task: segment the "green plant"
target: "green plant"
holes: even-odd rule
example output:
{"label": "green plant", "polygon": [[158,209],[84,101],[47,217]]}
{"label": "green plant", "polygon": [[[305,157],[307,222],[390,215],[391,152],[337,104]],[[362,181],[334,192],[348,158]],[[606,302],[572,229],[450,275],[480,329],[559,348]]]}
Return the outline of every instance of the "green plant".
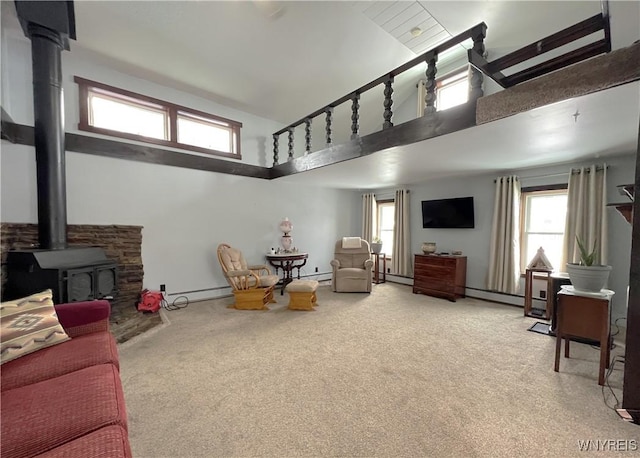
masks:
{"label": "green plant", "polygon": [[380,237],[376,236],[375,235],[372,239],[372,243],[382,243],[382,241]]}
{"label": "green plant", "polygon": [[595,241],[592,251],[588,252],[583,243],[577,235],[576,239],[580,253],[580,265],[589,266],[593,266],[597,253],[596,249],[597,241]]}

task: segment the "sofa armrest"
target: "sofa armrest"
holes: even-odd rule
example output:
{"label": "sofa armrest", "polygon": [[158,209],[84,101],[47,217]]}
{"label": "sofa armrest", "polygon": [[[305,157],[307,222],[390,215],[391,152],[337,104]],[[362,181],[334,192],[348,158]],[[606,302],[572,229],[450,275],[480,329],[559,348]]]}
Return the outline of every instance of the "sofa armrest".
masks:
{"label": "sofa armrest", "polygon": [[105,331],[109,331],[109,319],[111,308],[110,302],[104,300],[96,300],[92,301],[77,302],[54,305],[60,323],[71,338],[95,332]]}

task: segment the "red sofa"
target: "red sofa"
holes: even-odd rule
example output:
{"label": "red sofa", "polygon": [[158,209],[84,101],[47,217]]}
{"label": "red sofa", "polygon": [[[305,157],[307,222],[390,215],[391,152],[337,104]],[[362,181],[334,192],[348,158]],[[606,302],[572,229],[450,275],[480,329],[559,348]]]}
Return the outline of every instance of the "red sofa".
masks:
{"label": "red sofa", "polygon": [[119,372],[118,354],[115,340],[109,331],[110,304],[106,300],[55,305],[56,313],[70,340],[26,355],[2,365],[0,376],[1,399],[0,410],[0,457],[5,458],[46,457],[77,457],[81,458],[102,457],[131,457],[124,397]]}

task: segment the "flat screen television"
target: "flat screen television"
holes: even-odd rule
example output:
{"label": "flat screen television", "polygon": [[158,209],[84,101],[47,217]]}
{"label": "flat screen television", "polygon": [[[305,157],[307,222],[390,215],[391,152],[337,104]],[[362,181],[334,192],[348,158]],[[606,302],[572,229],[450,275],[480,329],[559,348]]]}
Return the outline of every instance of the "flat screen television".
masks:
{"label": "flat screen television", "polygon": [[422,212],[423,228],[474,228],[474,206],[473,197],[464,197],[460,198],[454,198],[422,201]]}

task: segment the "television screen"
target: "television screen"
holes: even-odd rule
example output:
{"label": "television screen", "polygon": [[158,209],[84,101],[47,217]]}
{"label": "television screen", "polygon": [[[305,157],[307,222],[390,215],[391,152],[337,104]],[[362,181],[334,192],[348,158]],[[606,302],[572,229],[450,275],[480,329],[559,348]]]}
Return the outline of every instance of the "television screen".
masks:
{"label": "television screen", "polygon": [[474,208],[473,197],[464,197],[462,198],[455,198],[435,200],[422,201],[422,208],[423,228],[474,228]]}

